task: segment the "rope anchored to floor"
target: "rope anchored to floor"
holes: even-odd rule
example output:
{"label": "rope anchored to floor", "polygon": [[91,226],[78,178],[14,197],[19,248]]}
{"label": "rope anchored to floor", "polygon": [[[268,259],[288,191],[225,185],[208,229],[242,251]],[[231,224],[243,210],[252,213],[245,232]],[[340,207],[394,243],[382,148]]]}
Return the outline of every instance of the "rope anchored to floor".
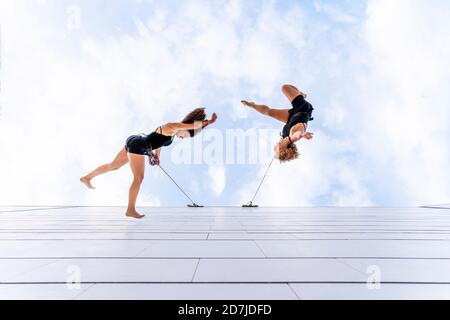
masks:
{"label": "rope anchored to floor", "polygon": [[192,204],[189,204],[188,207],[198,208],[203,207],[203,206],[196,204],[192,199],[177,183],[169,174],[164,168],[159,165],[158,166],[172,181],[186,197],[190,200]]}
{"label": "rope anchored to floor", "polygon": [[242,207],[249,208],[254,208],[259,206],[252,203],[255,201],[256,197],[258,194],[262,185],[265,180],[272,165],[275,159],[272,159],[266,171],[266,172],[259,185],[252,200],[248,203],[243,205]]}

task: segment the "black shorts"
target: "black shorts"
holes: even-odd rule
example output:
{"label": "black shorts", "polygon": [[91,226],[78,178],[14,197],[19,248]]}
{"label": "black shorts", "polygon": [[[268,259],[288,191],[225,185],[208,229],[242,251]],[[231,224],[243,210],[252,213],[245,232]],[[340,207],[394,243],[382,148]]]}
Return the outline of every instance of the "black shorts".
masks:
{"label": "black shorts", "polygon": [[314,109],[310,103],[306,101],[303,95],[299,95],[291,103],[293,108],[289,111],[290,114],[301,113],[305,113],[312,114],[312,112]]}
{"label": "black shorts", "polygon": [[148,155],[150,154],[152,150],[145,137],[141,136],[134,135],[129,137],[126,141],[125,150],[129,153],[141,155]]}

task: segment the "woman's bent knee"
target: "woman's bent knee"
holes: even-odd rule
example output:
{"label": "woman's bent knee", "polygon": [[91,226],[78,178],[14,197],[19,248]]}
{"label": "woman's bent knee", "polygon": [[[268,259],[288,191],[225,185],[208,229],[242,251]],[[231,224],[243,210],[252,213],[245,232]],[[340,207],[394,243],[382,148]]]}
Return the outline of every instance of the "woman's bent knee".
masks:
{"label": "woman's bent knee", "polygon": [[282,92],[286,95],[290,95],[300,93],[300,92],[295,86],[288,84],[286,84],[281,87]]}
{"label": "woman's bent knee", "polygon": [[287,92],[298,91],[298,89],[294,86],[290,84],[284,84],[281,89],[282,89],[283,92]]}
{"label": "woman's bent knee", "polygon": [[295,87],[291,85],[287,84],[282,86],[282,91],[285,96],[291,101],[299,95],[302,93]]}

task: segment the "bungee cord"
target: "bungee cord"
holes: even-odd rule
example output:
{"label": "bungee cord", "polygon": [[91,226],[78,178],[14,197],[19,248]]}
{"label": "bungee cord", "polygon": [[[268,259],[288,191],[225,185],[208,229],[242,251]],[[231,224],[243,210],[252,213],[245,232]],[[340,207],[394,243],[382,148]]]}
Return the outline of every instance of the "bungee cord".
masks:
{"label": "bungee cord", "polygon": [[203,206],[196,204],[192,199],[178,184],[170,175],[162,166],[158,165],[158,166],[172,181],[185,196],[190,200],[192,204],[189,204],[188,207],[198,208],[203,207]]}
{"label": "bungee cord", "polygon": [[262,185],[265,180],[272,165],[275,159],[272,159],[267,169],[265,174],[262,179],[251,201],[248,203],[243,205],[242,207],[250,208],[254,208],[259,206],[253,204],[254,200],[255,202],[256,197],[258,194]]}

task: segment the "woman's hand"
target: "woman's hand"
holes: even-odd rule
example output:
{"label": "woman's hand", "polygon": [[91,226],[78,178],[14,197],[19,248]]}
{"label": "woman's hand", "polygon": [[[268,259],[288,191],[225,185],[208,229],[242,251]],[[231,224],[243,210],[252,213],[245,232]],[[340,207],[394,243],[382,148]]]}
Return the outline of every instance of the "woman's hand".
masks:
{"label": "woman's hand", "polygon": [[160,164],[160,159],[158,154],[154,152],[153,152],[151,156],[150,163],[153,166],[159,166]]}
{"label": "woman's hand", "polygon": [[307,132],[303,134],[302,137],[307,140],[312,140],[314,136],[314,134],[309,132]]}
{"label": "woman's hand", "polygon": [[255,105],[255,103],[254,102],[250,102],[245,100],[241,100],[241,103],[244,105],[248,107],[254,107]]}
{"label": "woman's hand", "polygon": [[203,121],[206,122],[206,125],[203,125],[202,129],[203,129],[212,124],[216,122],[218,118],[218,117],[216,113],[213,113],[212,116],[211,120],[207,120]]}
{"label": "woman's hand", "polygon": [[216,122],[218,118],[217,114],[215,113],[214,112],[210,121],[209,119],[209,124],[212,124]]}

